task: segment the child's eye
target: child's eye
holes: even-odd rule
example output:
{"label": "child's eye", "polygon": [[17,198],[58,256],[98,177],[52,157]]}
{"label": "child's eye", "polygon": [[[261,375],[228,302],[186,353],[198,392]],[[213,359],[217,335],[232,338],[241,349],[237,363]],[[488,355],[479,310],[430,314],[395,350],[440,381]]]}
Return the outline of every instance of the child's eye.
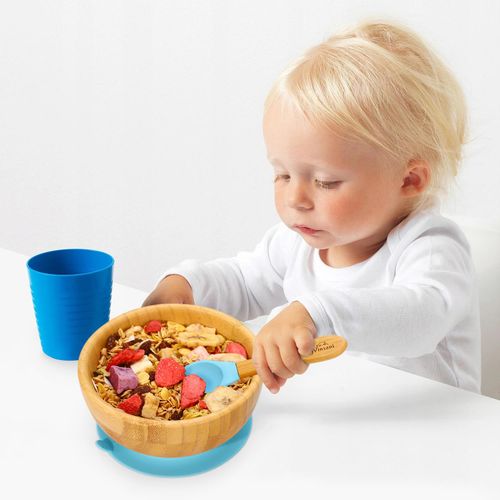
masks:
{"label": "child's eye", "polygon": [[276,176],[275,174],[274,182],[275,182],[281,179],[286,180],[288,180],[290,176],[289,175],[281,174],[277,174]]}
{"label": "child's eye", "polygon": [[341,181],[326,181],[316,180],[317,185],[325,189],[332,189],[336,187],[340,184]]}
{"label": "child's eye", "polygon": [[[316,184],[320,187],[324,189],[332,189],[339,186],[338,185],[342,182],[340,181],[327,181],[315,180]],[[273,182],[278,182],[276,181],[281,180],[288,181],[290,178],[290,176],[286,174],[276,174]]]}

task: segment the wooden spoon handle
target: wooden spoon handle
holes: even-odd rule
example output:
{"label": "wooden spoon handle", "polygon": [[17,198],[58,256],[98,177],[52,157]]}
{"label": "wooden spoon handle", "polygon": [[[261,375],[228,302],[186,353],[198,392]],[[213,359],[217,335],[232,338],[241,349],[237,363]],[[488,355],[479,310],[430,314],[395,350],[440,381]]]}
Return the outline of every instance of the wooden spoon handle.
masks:
{"label": "wooden spoon handle", "polygon": [[323,336],[315,339],[315,346],[313,351],[310,355],[302,357],[305,362],[309,364],[328,360],[337,357],[345,351],[348,345],[346,340],[342,337],[338,336]]}
{"label": "wooden spoon handle", "polygon": [[241,380],[242,379],[256,375],[256,369],[252,359],[246,359],[248,360],[241,361],[236,363],[236,367]]}
{"label": "wooden spoon handle", "polygon": [[[313,351],[310,355],[301,357],[305,362],[309,364],[328,360],[337,357],[345,351],[347,347],[347,342],[343,337],[337,336],[323,336],[315,339],[315,346]],[[246,378],[254,375],[257,373],[254,365],[252,359],[247,360],[236,363],[237,368],[240,378]]]}

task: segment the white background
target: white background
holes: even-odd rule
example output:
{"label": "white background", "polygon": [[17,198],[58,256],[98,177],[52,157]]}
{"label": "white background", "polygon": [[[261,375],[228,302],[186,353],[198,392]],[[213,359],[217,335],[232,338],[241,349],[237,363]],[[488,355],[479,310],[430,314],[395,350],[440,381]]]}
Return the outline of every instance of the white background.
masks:
{"label": "white background", "polygon": [[215,258],[254,248],[266,229],[278,220],[272,200],[272,172],[266,161],[261,128],[263,100],[274,79],[287,64],[312,45],[321,42],[337,29],[369,17],[402,22],[419,33],[455,73],[467,96],[471,118],[471,135],[458,185],[445,208],[452,214],[471,216],[496,224],[500,218],[498,194],[500,172],[495,146],[500,140],[499,70],[500,4],[494,1],[368,1],[286,0],[222,1],[112,0],[80,1],[0,0],[0,246],[30,255],[56,247],[92,247],[110,252],[116,258],[115,281],[150,291],[163,269],[185,258]]}

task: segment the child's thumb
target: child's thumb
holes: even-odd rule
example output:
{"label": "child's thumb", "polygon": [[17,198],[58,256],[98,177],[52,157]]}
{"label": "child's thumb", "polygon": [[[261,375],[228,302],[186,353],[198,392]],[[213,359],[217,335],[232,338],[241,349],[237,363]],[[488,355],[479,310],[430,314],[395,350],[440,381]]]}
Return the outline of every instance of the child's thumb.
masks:
{"label": "child's thumb", "polygon": [[296,344],[298,352],[301,356],[307,356],[312,354],[315,345],[314,338],[310,330],[304,327],[302,327],[297,329],[294,335],[295,344]]}

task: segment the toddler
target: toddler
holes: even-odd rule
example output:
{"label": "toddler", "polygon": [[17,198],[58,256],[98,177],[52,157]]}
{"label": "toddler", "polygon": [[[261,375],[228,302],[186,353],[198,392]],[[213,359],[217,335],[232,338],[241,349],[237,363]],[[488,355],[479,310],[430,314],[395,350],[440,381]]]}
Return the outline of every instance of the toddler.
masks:
{"label": "toddler", "polygon": [[439,201],[456,175],[465,138],[466,110],[462,91],[453,75],[414,32],[393,23],[364,22],[309,49],[278,77],[264,104],[263,132],[270,164],[274,168],[275,204],[281,222],[270,228],[253,252],[240,252],[234,257],[202,262],[191,258],[168,270],[143,305],[162,303],[195,303],[225,312],[243,321],[267,314],[266,322],[255,337],[253,358],[263,383],[274,394],[292,375],[304,373],[307,366],[300,357],[311,353],[316,336],[337,334],[348,339],[349,352],[397,368],[472,391],[480,391],[480,335],[477,291],[468,242],[456,224],[440,214]]}

